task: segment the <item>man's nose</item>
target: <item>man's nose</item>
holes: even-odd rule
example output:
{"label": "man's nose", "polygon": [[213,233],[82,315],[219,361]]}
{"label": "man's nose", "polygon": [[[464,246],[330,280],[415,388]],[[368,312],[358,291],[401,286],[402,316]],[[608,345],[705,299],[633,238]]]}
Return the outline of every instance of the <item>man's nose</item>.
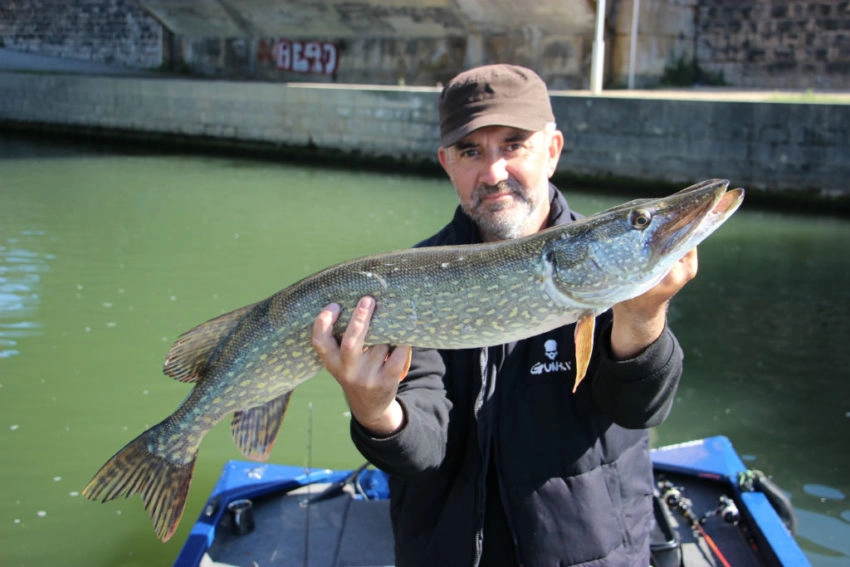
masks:
{"label": "man's nose", "polygon": [[509,175],[507,169],[508,162],[500,152],[495,152],[491,151],[487,153],[484,165],[484,169],[481,181],[489,185],[495,185],[508,179]]}

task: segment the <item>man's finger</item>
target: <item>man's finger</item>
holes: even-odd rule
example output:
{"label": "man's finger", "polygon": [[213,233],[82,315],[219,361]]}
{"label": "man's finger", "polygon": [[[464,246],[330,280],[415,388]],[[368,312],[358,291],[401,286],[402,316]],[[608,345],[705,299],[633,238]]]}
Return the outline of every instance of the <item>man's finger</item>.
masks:
{"label": "man's finger", "polygon": [[341,308],[338,304],[334,303],[325,307],[318,315],[314,322],[311,340],[314,347],[320,357],[324,357],[329,351],[337,346],[332,333],[333,327],[341,312]]}
{"label": "man's finger", "polygon": [[368,332],[369,324],[375,305],[375,301],[373,297],[365,296],[359,300],[353,311],[345,332],[340,343],[341,353],[343,357],[358,357],[362,355],[366,337]]}
{"label": "man's finger", "polygon": [[698,271],[698,261],[697,248],[694,248],[688,252],[680,261],[684,266],[685,270],[685,278],[687,282],[694,279]]}
{"label": "man's finger", "polygon": [[412,350],[410,346],[396,346],[388,355],[385,363],[387,372],[395,377],[400,381],[404,379],[410,367],[411,361]]}

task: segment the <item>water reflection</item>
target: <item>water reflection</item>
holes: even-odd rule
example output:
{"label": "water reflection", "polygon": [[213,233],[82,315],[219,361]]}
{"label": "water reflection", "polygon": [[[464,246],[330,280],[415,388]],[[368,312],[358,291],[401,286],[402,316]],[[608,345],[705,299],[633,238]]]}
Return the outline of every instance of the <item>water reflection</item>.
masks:
{"label": "water reflection", "polygon": [[42,324],[35,319],[40,300],[40,291],[43,274],[49,271],[49,262],[53,259],[52,255],[33,251],[27,248],[34,239],[41,239],[45,236],[43,231],[30,230],[22,232],[18,237],[8,238],[4,245],[0,245],[0,358],[7,358],[20,354],[18,339],[39,335]]}
{"label": "water reflection", "polygon": [[798,528],[795,535],[798,541],[803,545],[808,557],[814,567],[847,567],[850,554],[850,539],[844,536],[848,529],[848,524],[839,519],[808,510],[796,508],[795,512],[798,522]]}
{"label": "water reflection", "polygon": [[803,491],[808,494],[815,496],[824,500],[830,499],[835,500],[844,500],[845,496],[843,492],[836,488],[818,484],[805,484],[803,487]]}
{"label": "water reflection", "polygon": [[[813,563],[819,567],[847,565],[847,559],[850,555],[850,540],[841,535],[849,528],[844,522],[850,522],[850,509],[840,513],[840,519],[798,507],[794,509],[798,520],[798,528],[795,535],[805,546],[810,556],[817,559]],[[820,484],[808,483],[803,486],[803,492],[818,499],[822,503],[829,501],[844,501],[846,497],[844,492],[834,487]]]}

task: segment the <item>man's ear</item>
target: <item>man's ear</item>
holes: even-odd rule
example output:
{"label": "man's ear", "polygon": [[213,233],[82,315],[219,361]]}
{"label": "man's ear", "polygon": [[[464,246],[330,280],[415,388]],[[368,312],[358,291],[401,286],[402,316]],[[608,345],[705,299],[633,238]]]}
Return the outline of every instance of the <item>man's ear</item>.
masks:
{"label": "man's ear", "polygon": [[564,138],[563,133],[559,130],[555,130],[551,135],[548,148],[549,166],[548,176],[551,177],[554,173],[556,171],[560,156],[562,152],[564,144]]}
{"label": "man's ear", "polygon": [[448,166],[448,162],[447,149],[441,145],[438,150],[438,158],[441,165],[444,170],[451,180],[451,173]]}
{"label": "man's ear", "polygon": [[438,157],[439,161],[445,171],[447,168],[447,158],[446,147],[440,146],[438,150]]}

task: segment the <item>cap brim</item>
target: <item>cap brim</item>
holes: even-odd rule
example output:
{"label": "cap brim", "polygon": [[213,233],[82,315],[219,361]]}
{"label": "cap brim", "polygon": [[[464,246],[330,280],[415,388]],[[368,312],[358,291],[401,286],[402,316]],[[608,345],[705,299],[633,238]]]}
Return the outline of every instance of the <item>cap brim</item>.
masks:
{"label": "cap brim", "polygon": [[441,136],[441,143],[443,147],[448,147],[454,145],[468,135],[478,129],[490,126],[504,126],[533,132],[541,130],[546,126],[547,121],[541,121],[540,117],[526,117],[518,115],[515,113],[506,114],[498,113],[491,113],[473,119],[465,123],[461,126]]}

